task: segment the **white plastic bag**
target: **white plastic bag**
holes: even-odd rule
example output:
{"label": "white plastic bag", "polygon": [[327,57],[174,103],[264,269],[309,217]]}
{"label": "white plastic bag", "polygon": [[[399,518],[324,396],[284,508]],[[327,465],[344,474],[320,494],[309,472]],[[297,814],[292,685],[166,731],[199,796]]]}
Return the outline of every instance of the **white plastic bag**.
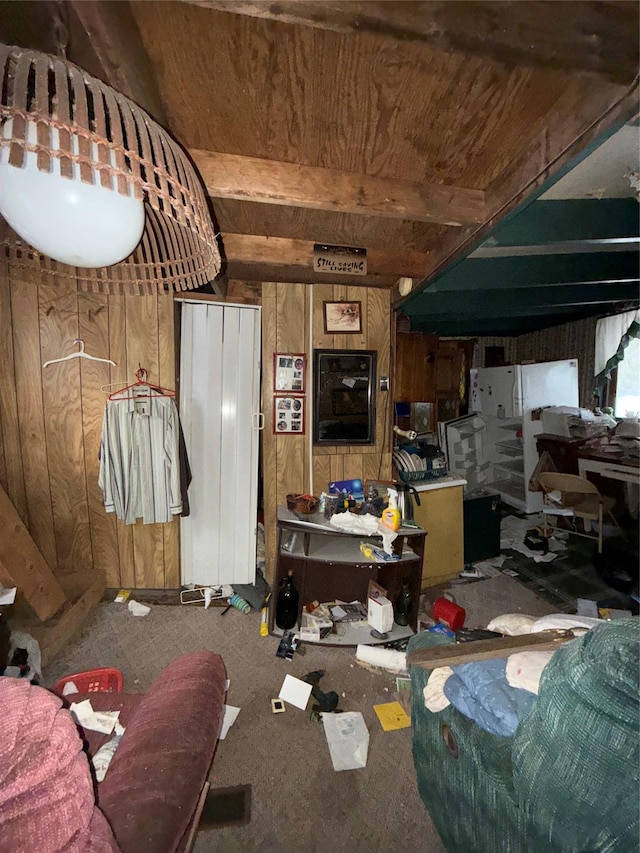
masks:
{"label": "white plastic bag", "polygon": [[345,712],[340,714],[328,713],[322,713],[322,719],[333,766],[334,771],[360,769],[366,766],[368,754],[369,734],[361,712]]}

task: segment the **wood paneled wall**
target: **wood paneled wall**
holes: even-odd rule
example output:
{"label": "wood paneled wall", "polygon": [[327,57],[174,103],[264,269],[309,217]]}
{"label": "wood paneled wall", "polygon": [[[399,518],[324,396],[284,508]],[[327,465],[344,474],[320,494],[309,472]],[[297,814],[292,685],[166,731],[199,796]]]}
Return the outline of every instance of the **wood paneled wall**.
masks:
{"label": "wood paneled wall", "polygon": [[[285,503],[287,494],[311,491],[318,496],[332,480],[356,478],[365,479],[389,479],[391,475],[390,413],[392,394],[379,391],[379,376],[391,376],[390,332],[391,320],[390,292],[385,290],[329,285],[316,285],[265,283],[262,290],[263,344],[263,394],[262,407],[265,414],[265,426],[263,436],[264,464],[264,492],[267,577],[272,580],[275,549],[275,523],[277,506]],[[377,354],[376,401],[376,444],[370,447],[354,446],[314,447],[312,453],[311,472],[309,450],[312,439],[312,424],[307,420],[305,436],[287,435],[273,435],[272,401],[274,352],[305,352],[307,357],[307,402],[312,399],[313,389],[312,372],[313,348],[355,350],[375,350]],[[362,307],[362,334],[328,335],[324,333],[323,301],[361,301]]]}
{"label": "wood paneled wall", "polygon": [[[148,370],[150,379],[165,387],[175,386],[175,355],[173,301],[171,296],[114,296],[78,293],[74,287],[5,264],[0,271],[0,481],[54,573],[67,588],[78,574],[94,571],[104,572],[107,587],[172,588],[179,586],[179,521],[158,525],[125,525],[105,512],[98,480],[98,454],[103,413],[108,391],[101,388],[108,383],[117,383],[111,391],[135,381],[135,371],[140,364]],[[74,359],[42,368],[43,363],[77,350],[76,338],[83,338],[88,353],[115,360],[117,367],[86,359]]]}

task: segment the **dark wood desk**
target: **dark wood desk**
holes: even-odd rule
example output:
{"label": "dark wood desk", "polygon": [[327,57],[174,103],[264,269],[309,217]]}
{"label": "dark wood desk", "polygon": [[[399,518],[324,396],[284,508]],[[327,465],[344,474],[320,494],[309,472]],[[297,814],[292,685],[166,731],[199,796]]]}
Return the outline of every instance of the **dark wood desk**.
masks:
{"label": "dark wood desk", "polygon": [[587,439],[583,438],[573,438],[550,434],[542,433],[536,437],[536,444],[539,456],[545,451],[549,452],[558,472],[579,475],[578,453],[584,445]]}

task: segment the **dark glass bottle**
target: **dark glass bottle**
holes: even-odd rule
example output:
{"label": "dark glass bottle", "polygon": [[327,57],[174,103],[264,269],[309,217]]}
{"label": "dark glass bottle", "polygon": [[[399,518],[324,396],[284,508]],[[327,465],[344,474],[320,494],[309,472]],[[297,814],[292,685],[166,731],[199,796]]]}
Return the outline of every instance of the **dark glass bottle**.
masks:
{"label": "dark glass bottle", "polygon": [[411,594],[407,583],[405,582],[402,586],[401,590],[396,599],[395,616],[395,621],[398,626],[407,626],[410,618],[412,609]]}
{"label": "dark glass bottle", "polygon": [[283,630],[288,630],[293,628],[296,624],[298,616],[299,600],[299,593],[293,582],[293,571],[289,570],[287,577],[282,580],[276,604],[276,615],[275,620],[277,627]]}

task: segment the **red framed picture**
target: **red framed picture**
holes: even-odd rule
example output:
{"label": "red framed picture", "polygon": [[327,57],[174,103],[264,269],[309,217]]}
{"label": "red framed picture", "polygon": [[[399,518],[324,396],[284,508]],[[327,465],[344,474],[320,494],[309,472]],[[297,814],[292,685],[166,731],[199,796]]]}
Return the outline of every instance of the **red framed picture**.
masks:
{"label": "red framed picture", "polygon": [[297,394],[305,392],[306,370],[306,357],[304,353],[274,353],[274,370],[273,389],[275,393],[284,392],[292,392]]}
{"label": "red framed picture", "polygon": [[274,434],[288,434],[301,435],[305,434],[305,398],[301,396],[289,395],[276,395],[273,399],[273,430]]}

